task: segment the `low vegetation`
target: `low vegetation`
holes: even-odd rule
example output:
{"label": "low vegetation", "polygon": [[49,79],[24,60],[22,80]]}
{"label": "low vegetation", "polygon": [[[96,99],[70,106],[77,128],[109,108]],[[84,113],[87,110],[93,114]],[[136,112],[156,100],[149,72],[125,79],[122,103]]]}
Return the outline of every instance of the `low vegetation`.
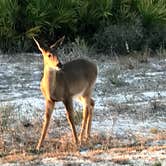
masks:
{"label": "low vegetation", "polygon": [[[5,117],[3,116],[4,112],[13,112],[13,106],[9,105],[3,106],[0,107],[1,117],[7,123],[1,132],[0,133],[0,164],[7,163],[21,163],[29,165],[33,165],[37,163],[42,165],[42,160],[46,158],[51,158],[55,160],[54,163],[58,161],[63,163],[72,164],[76,164],[76,158],[81,164],[85,161],[96,163],[101,163],[110,162],[114,164],[131,164],[131,156],[137,158],[140,154],[139,158],[143,160],[145,158],[149,160],[152,158],[144,153],[146,151],[147,154],[153,153],[158,151],[162,151],[166,150],[164,145],[155,145],[157,146],[148,145],[148,143],[153,141],[165,139],[165,131],[156,131],[157,129],[152,128],[150,132],[153,134],[153,139],[143,138],[135,135],[131,135],[130,139],[135,141],[127,144],[123,139],[125,138],[114,137],[105,133],[93,133],[90,142],[84,142],[80,148],[76,147],[72,142],[72,138],[71,133],[69,128],[64,131],[60,131],[60,133],[55,132],[56,134],[52,137],[50,136],[45,140],[44,145],[39,152],[35,150],[36,143],[39,136],[42,121],[41,121],[35,117],[36,121],[32,120],[28,121],[25,119],[20,119],[15,114],[15,117],[11,116]],[[66,121],[61,122],[57,120],[52,120],[51,126],[56,126],[61,125],[68,126]],[[79,110],[76,114],[77,125],[80,124],[80,113]],[[155,166],[161,164],[155,158],[153,162]],[[6,118],[10,118],[10,121],[6,120]],[[9,124],[12,120],[13,124]],[[6,125],[9,127],[6,130]],[[56,135],[62,135],[59,137]],[[111,156],[110,160],[108,158]],[[163,161],[163,157],[161,161]]]}
{"label": "low vegetation", "polygon": [[73,41],[78,37],[85,40],[89,45],[99,52],[103,52],[109,54],[113,52],[123,54],[127,53],[134,50],[141,50],[147,48],[154,50],[161,48],[165,48],[166,36],[166,0],[160,0],[105,0],[51,0],[47,1],[43,0],[35,1],[37,0],[0,0],[0,50],[6,52],[26,52],[34,50],[34,45],[32,39],[32,35],[43,41],[51,43],[61,36],[66,35],[66,41]]}
{"label": "low vegetation", "polygon": [[[65,116],[65,112],[63,107],[57,103],[55,113],[52,117],[48,133],[40,152],[35,151],[35,147],[40,136],[44,113],[43,103],[37,102],[44,99],[40,97],[33,102],[24,96],[24,103],[15,98],[10,101],[4,101],[0,106],[0,164],[9,163],[33,165],[49,165],[51,159],[54,165],[61,163],[64,164],[74,164],[78,163],[87,165],[92,163],[101,165],[105,163],[121,165],[141,165],[141,162],[147,164],[151,165],[164,164],[166,146],[165,148],[166,132],[164,128],[165,122],[165,79],[164,74],[165,64],[165,51],[159,51],[157,55],[164,58],[149,57],[149,51],[143,53],[143,58],[137,58],[142,55],[135,55],[119,57],[113,57],[103,60],[106,56],[96,55],[97,62],[99,67],[99,76],[95,87],[94,98],[96,103],[95,108],[92,125],[92,136],[89,142],[83,142],[82,146],[76,147],[72,142],[72,138],[71,131]],[[73,43],[59,50],[64,53],[60,58],[68,60],[67,58],[73,58],[83,56],[84,52],[88,52],[85,41],[77,38],[77,43]],[[79,131],[82,118],[82,107],[75,102],[76,108],[74,115],[77,129]],[[11,69],[15,70],[19,66],[23,62],[19,62]],[[29,86],[29,77],[23,77],[28,83],[24,83]],[[29,89],[32,94],[38,90],[33,88],[34,92]],[[22,89],[23,93],[29,91],[26,89]],[[70,53],[71,57],[67,57],[68,53]],[[15,77],[19,77],[16,71]],[[40,81],[37,77],[35,81]],[[143,94],[147,92],[147,97]],[[22,75],[27,72],[23,71]],[[29,68],[25,69],[29,72]]]}

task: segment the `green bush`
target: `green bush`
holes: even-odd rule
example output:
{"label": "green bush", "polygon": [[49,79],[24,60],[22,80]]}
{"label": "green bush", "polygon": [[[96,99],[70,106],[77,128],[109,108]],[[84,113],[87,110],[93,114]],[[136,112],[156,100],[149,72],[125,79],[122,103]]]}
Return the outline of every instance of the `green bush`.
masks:
{"label": "green bush", "polygon": [[137,50],[141,49],[141,45],[143,37],[143,28],[140,22],[139,21],[132,25],[128,24],[109,25],[108,27],[104,28],[104,30],[100,31],[94,35],[94,46],[98,52],[102,52],[108,54],[112,53],[113,52],[123,54],[127,53],[128,51]]}
{"label": "green bush", "polygon": [[0,49],[5,52],[10,51],[10,52],[17,51],[32,51],[34,46],[32,39],[33,36],[38,36],[41,40],[45,40],[51,43],[61,36],[66,34],[68,41],[73,41],[79,37],[85,39],[86,43],[92,44],[95,40],[95,45],[98,51],[107,52],[113,51],[121,53],[126,52],[126,45],[128,45],[130,50],[139,49],[142,47],[142,43],[154,49],[158,48],[158,45],[165,43],[166,10],[166,0],[90,0],[14,0],[0,0]]}
{"label": "green bush", "polygon": [[0,47],[5,49],[9,49],[14,46],[14,44],[13,42],[9,42],[12,44],[8,45],[9,40],[10,41],[13,41],[17,36],[17,32],[15,30],[15,21],[18,15],[18,7],[17,0],[11,0],[5,1],[7,0],[1,0],[0,3],[0,37],[2,42],[0,42]]}
{"label": "green bush", "polygon": [[112,0],[79,0],[77,4],[76,13],[77,11],[77,31],[78,35],[85,37],[90,39],[93,35],[94,31],[95,33],[102,25],[102,27],[106,25],[109,21],[112,15],[111,13],[112,5]]}
{"label": "green bush", "polygon": [[136,0],[113,0],[112,8],[112,12],[113,18],[112,16],[112,21],[114,24],[123,23],[134,21],[136,19],[132,19],[136,17],[137,17],[138,12],[137,9],[137,5]]}
{"label": "green bush", "polygon": [[145,46],[148,48],[151,48],[153,50],[159,49],[161,47],[166,48],[166,26],[153,26],[148,32],[146,28],[145,30],[144,37]]}
{"label": "green bush", "polygon": [[31,20],[31,26],[36,27],[40,27],[42,31],[46,36],[46,34],[50,37],[54,37],[54,33],[56,33],[56,30],[61,29],[61,33],[62,31],[65,35],[67,29],[71,30],[69,31],[74,31],[75,29],[76,17],[76,13],[74,9],[75,5],[75,2],[72,0],[51,0],[47,1],[43,0],[35,1],[37,0],[30,0],[27,6],[27,14],[28,20]]}
{"label": "green bush", "polygon": [[144,29],[144,40],[145,46],[154,50],[155,50],[162,46],[165,47],[166,47],[166,1],[164,0],[157,0],[159,1],[153,0],[136,0],[137,4],[138,11],[142,21]]}
{"label": "green bush", "polygon": [[139,13],[142,18],[143,25],[147,28],[151,28],[152,25],[164,24],[165,26],[166,22],[166,1],[164,0],[137,0],[137,6]]}
{"label": "green bush", "polygon": [[25,14],[26,8],[26,1],[12,0],[1,0],[0,3],[0,47],[4,52],[17,51],[23,50],[26,51],[31,47],[31,41],[27,38],[26,33],[26,29],[28,29],[28,21],[26,18],[26,12]]}

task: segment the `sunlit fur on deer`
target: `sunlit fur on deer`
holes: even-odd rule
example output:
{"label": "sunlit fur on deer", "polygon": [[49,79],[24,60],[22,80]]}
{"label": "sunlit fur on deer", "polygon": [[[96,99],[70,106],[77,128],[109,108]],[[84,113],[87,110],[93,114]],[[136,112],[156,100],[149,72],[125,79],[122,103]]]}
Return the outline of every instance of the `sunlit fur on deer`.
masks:
{"label": "sunlit fur on deer", "polygon": [[42,93],[45,98],[45,118],[43,124],[42,132],[36,149],[39,150],[42,144],[45,137],[52,113],[54,108],[55,102],[61,101],[65,104],[67,119],[72,130],[73,139],[76,144],[78,144],[78,139],[74,122],[73,109],[73,98],[76,97],[79,99],[83,106],[83,116],[82,125],[79,138],[81,144],[84,136],[87,140],[90,136],[90,132],[91,128],[92,117],[94,106],[94,102],[92,98],[91,98],[93,86],[94,86],[97,75],[97,68],[95,64],[87,60],[81,59],[74,60],[70,62],[63,64],[63,68],[57,56],[50,51],[52,49],[54,48],[56,49],[58,45],[62,44],[64,37],[60,38],[55,44],[50,47],[51,49],[47,50],[43,49],[39,44],[35,38],[34,40],[37,45],[43,56],[44,66],[44,74],[40,86]]}

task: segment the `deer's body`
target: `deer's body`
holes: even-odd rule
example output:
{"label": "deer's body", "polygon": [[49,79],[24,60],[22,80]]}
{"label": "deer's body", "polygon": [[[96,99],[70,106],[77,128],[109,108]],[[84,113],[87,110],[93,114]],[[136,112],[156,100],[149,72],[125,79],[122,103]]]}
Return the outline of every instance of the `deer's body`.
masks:
{"label": "deer's body", "polygon": [[49,68],[44,69],[44,74],[41,83],[41,90],[46,100],[59,101],[63,101],[70,97],[73,98],[73,97],[80,98],[78,97],[85,95],[85,97],[87,92],[91,89],[95,82],[97,74],[97,69],[96,65],[86,60],[82,59],[78,59],[67,63],[63,65],[63,67],[61,70],[57,71],[55,69]]}
{"label": "deer's body", "polygon": [[83,106],[83,117],[81,130],[80,135],[80,141],[81,143],[85,132],[86,139],[90,137],[90,133],[92,117],[94,105],[93,99],[91,98],[93,86],[94,86],[97,75],[97,66],[93,63],[87,60],[81,59],[74,60],[65,64],[60,68],[60,63],[56,55],[53,55],[51,52],[47,51],[40,47],[39,43],[34,39],[39,49],[42,53],[44,61],[44,73],[43,77],[41,81],[40,87],[46,102],[45,107],[45,119],[43,125],[42,133],[37,146],[38,151],[45,137],[46,133],[48,127],[55,103],[55,102],[60,101],[64,103],[66,110],[67,115],[67,119],[72,130],[73,137],[76,144],[78,143],[78,138],[76,132],[74,121],[73,110],[73,98],[75,97],[80,100]]}

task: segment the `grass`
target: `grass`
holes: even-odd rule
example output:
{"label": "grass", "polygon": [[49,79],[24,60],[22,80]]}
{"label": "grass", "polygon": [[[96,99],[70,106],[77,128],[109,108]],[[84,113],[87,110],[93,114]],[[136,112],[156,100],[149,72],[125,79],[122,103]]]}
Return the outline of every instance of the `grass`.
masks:
{"label": "grass", "polygon": [[122,86],[124,83],[122,79],[120,77],[120,69],[117,67],[113,68],[113,69],[110,74],[110,76],[108,76],[108,78],[111,82],[112,84],[118,87],[118,86]]}
{"label": "grass", "polygon": [[161,58],[166,57],[166,49],[163,48],[163,47],[159,47],[161,48],[156,51],[157,56]]}
{"label": "grass", "polygon": [[158,133],[158,129],[156,128],[151,128],[150,131],[152,134],[157,134]]}
{"label": "grass", "polygon": [[0,129],[2,133],[6,130],[8,130],[9,127],[11,123],[12,117],[12,110],[14,110],[14,106],[13,105],[9,105],[7,104],[5,105],[1,105],[0,108],[0,127],[1,125]]}
{"label": "grass", "polygon": [[[39,135],[41,128],[41,122],[32,123],[31,121],[27,123],[31,123],[34,125],[24,125],[18,121],[16,122],[20,124],[14,129],[16,130],[11,130],[10,125],[6,124],[8,126],[8,130],[4,129],[3,134],[1,131],[0,135],[1,139],[0,144],[6,143],[0,149],[0,160],[4,163],[17,162],[24,163],[28,163],[32,164],[37,163],[39,164],[43,158],[50,157],[60,160],[67,160],[69,163],[68,158],[74,157],[79,159],[88,160],[94,162],[111,162],[117,164],[130,164],[129,157],[128,159],[128,154],[134,156],[136,151],[143,152],[145,149],[151,151],[153,147],[147,145],[148,140],[149,141],[161,140],[165,139],[165,133],[158,130],[156,134],[155,129],[148,131],[154,135],[152,140],[145,139],[140,137],[134,137],[136,143],[127,144],[123,141],[123,137],[122,139],[118,138],[114,138],[110,135],[105,135],[105,133],[93,133],[91,138],[89,142],[83,142],[83,146],[77,147],[72,143],[72,139],[71,132],[63,133],[60,137],[51,138],[47,137],[44,142],[44,144],[39,152],[36,151],[35,148]],[[76,116],[76,120],[78,117],[78,123],[82,122],[81,121],[81,111],[77,111]],[[0,110],[6,111],[4,110],[12,111],[12,107],[9,105],[1,108],[4,108]],[[166,147],[161,145],[162,146],[156,146],[157,150],[166,150]],[[105,158],[104,155],[105,154],[108,156],[113,156],[109,159]],[[54,126],[56,122],[52,121],[52,125]],[[5,121],[8,123],[11,121]],[[66,121],[66,126],[68,125]],[[4,136],[8,135],[8,137]],[[157,162],[153,164],[157,164]]]}
{"label": "grass", "polygon": [[121,70],[120,66],[115,66],[110,70],[111,69],[106,69],[105,74],[104,72],[106,79],[107,83],[106,81],[106,87],[109,87],[110,85],[110,83],[115,86],[118,87],[125,85],[125,83],[122,79],[121,77],[121,73],[122,69]]}
{"label": "grass", "polygon": [[63,63],[70,61],[77,58],[84,58],[88,59],[91,54],[92,54],[92,50],[87,44],[84,39],[76,38],[75,41],[67,44],[62,48],[57,51],[59,51],[58,55],[60,56],[60,59],[62,59]]}
{"label": "grass", "polygon": [[[166,148],[164,144],[153,146],[152,144],[158,141],[166,140],[166,135],[165,131],[160,130],[154,127],[154,128],[149,129],[148,133],[151,137],[150,138],[142,137],[139,135],[134,135],[126,133],[126,138],[122,137],[105,133],[92,133],[92,137],[89,142],[83,142],[83,146],[77,147],[72,143],[72,138],[71,131],[65,118],[61,119],[56,119],[56,118],[51,121],[51,125],[46,138],[40,152],[35,152],[35,147],[40,135],[43,118],[43,110],[36,110],[33,117],[28,117],[26,116],[29,112],[21,118],[21,112],[24,111],[9,103],[10,104],[2,105],[0,107],[0,122],[1,126],[0,135],[0,160],[5,163],[10,162],[21,162],[40,163],[43,158],[50,157],[54,157],[61,160],[69,160],[69,158],[73,156],[79,159],[83,159],[88,160],[95,162],[111,162],[119,164],[130,164],[130,160],[128,156],[130,155],[136,158],[138,154],[143,154],[146,152],[150,154],[154,151],[165,151]],[[116,116],[121,116],[122,113],[128,116],[136,116],[135,120],[136,119],[140,121],[140,122],[144,122],[144,119],[149,119],[145,116],[157,115],[154,113],[160,112],[161,109],[165,111],[165,105],[160,105],[163,103],[158,103],[156,99],[154,102],[150,102],[150,110],[150,114],[146,110],[142,112],[135,106],[133,112],[130,107],[124,104],[114,104],[110,103],[104,107],[109,107],[107,112],[102,110],[97,110],[99,115],[100,120],[104,120],[108,117],[108,112],[110,117],[115,110]],[[115,83],[112,87],[116,88],[120,86],[118,82],[119,76],[123,74],[123,68],[115,67],[116,72],[114,69],[111,71],[107,70],[104,74],[104,78],[108,79],[108,85],[111,81],[109,80],[113,79]],[[79,125],[80,125],[82,118],[82,110],[79,108],[75,113],[75,117],[76,125]],[[157,164],[161,162],[155,159],[155,160],[152,164]],[[99,87],[102,85],[98,85],[101,92],[104,87]],[[130,140],[126,143],[124,139],[128,139]],[[133,102],[133,106],[137,103]],[[133,143],[130,139],[135,141]],[[124,86],[119,88],[125,88]],[[77,126],[78,131],[79,127]],[[99,111],[103,111],[102,113]],[[105,81],[104,84],[105,87]],[[95,111],[94,114],[95,117]]]}
{"label": "grass", "polygon": [[[28,124],[27,121],[23,121],[20,117],[20,116],[19,112],[15,112],[15,110],[17,110],[14,105],[8,104],[4,105],[1,105],[0,108],[0,121],[1,125],[0,136],[1,140],[0,145],[0,154],[3,154],[5,151],[5,154],[8,154],[12,152],[19,152],[23,150],[24,148],[28,148],[28,146],[31,146],[34,141],[35,136],[38,136],[35,133],[37,130],[40,125],[35,125],[37,126],[39,126],[35,128],[34,129],[32,125],[26,125]],[[31,123],[30,121],[29,124]]]}
{"label": "grass", "polygon": [[75,125],[80,125],[82,121],[83,115],[83,114],[82,110],[78,110],[74,112],[74,117]]}
{"label": "grass", "polygon": [[161,162],[156,162],[151,166],[162,166]]}
{"label": "grass", "polygon": [[[92,139],[88,144],[86,143],[82,149],[82,147],[78,148],[71,143],[70,140],[66,140],[67,135],[61,138],[54,140],[45,141],[45,145],[44,146],[40,152],[33,151],[33,149],[22,149],[22,151],[17,151],[8,153],[1,153],[0,157],[4,163],[7,162],[17,162],[17,161],[25,163],[26,162],[35,162],[40,161],[44,158],[49,157],[54,158],[60,160],[65,160],[69,157],[73,157],[81,159],[81,158],[95,162],[102,162],[102,161],[106,162],[107,160],[118,164],[129,164],[130,162],[128,157],[128,153],[129,154],[134,156],[138,150],[140,154],[145,150],[145,149],[150,152],[156,150],[166,150],[166,147],[162,146],[151,147],[144,144],[133,146],[126,146],[125,144],[120,146],[118,145],[119,143],[117,139],[113,139],[109,137],[102,135],[98,134],[94,134]],[[109,160],[107,159],[102,155],[106,154],[109,156],[113,156]],[[59,144],[59,147],[57,147],[57,144]],[[96,146],[100,144],[102,146]]]}

